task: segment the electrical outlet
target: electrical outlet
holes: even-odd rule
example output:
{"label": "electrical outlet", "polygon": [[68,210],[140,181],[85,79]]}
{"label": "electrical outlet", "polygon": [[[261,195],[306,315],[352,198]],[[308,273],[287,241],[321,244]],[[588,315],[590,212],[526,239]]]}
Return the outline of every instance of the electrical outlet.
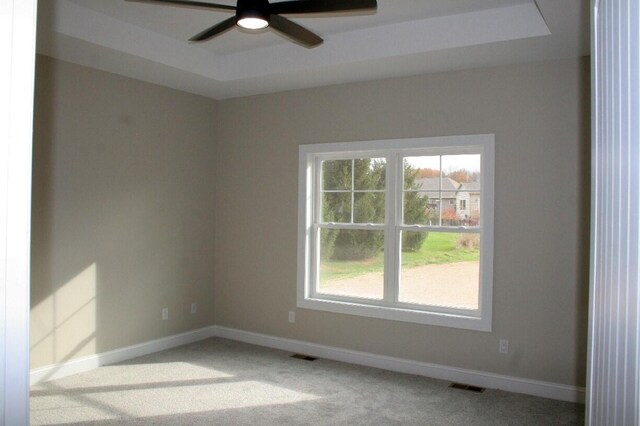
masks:
{"label": "electrical outlet", "polygon": [[192,303],[191,306],[191,314],[193,314],[197,313],[197,305],[196,303]]}
{"label": "electrical outlet", "polygon": [[289,311],[288,315],[288,319],[289,323],[295,323],[295,311]]}
{"label": "electrical outlet", "polygon": [[169,309],[167,308],[163,308],[162,311],[162,320],[168,320],[169,314]]}
{"label": "electrical outlet", "polygon": [[505,339],[501,339],[499,342],[499,353],[504,354],[508,354],[509,352],[509,341]]}

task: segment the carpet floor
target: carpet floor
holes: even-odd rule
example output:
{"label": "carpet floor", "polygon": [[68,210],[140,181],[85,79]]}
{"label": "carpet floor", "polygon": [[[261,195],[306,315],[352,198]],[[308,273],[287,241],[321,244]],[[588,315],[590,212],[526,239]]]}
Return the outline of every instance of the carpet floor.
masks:
{"label": "carpet floor", "polygon": [[584,423],[584,405],[575,404],[488,389],[481,393],[450,388],[448,382],[320,359],[313,361],[292,358],[290,353],[218,338],[213,338],[57,380],[46,382],[33,387],[31,393],[31,425],[492,425],[572,425]]}

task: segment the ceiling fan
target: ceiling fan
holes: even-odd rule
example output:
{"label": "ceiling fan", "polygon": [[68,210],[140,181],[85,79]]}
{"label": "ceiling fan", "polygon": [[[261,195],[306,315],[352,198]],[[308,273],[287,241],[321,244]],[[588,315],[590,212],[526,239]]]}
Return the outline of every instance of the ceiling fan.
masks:
{"label": "ceiling fan", "polygon": [[236,25],[247,30],[258,30],[270,27],[306,47],[311,48],[322,44],[323,40],[319,36],[290,20],[280,15],[285,14],[305,14],[375,10],[377,6],[377,0],[294,0],[271,3],[267,0],[237,0],[237,6],[233,6],[210,3],[202,1],[180,0],[126,0],[130,1],[199,8],[218,11],[236,13],[233,17],[227,19],[206,29],[188,40],[194,42],[205,41],[221,34]]}

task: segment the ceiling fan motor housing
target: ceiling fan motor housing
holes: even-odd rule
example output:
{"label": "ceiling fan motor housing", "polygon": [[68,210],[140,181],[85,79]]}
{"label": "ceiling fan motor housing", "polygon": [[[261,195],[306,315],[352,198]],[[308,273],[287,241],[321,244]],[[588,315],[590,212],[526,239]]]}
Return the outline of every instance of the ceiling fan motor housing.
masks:
{"label": "ceiling fan motor housing", "polygon": [[260,19],[269,22],[270,15],[270,11],[269,4],[268,0],[238,0],[237,4],[236,15],[236,21],[249,18]]}
{"label": "ceiling fan motor housing", "polygon": [[189,7],[195,7],[226,12],[235,12],[234,15],[202,31],[188,40],[192,42],[201,42],[220,35],[235,26],[251,31],[258,31],[270,27],[276,32],[305,47],[312,48],[320,45],[324,42],[321,37],[282,15],[290,15],[357,11],[377,8],[377,0],[292,0],[282,1],[270,4],[269,0],[237,0],[236,7],[225,4],[219,4],[197,0],[126,0],[131,2],[156,3]]}

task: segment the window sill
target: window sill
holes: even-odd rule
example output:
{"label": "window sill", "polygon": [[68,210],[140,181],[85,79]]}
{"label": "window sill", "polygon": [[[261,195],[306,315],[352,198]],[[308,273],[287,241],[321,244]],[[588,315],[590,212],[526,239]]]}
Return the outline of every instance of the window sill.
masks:
{"label": "window sill", "polygon": [[300,308],[367,317],[428,325],[441,326],[487,332],[491,331],[491,320],[474,316],[467,316],[460,314],[443,313],[392,307],[370,305],[353,302],[348,302],[314,298],[305,298],[298,301],[297,306]]}

